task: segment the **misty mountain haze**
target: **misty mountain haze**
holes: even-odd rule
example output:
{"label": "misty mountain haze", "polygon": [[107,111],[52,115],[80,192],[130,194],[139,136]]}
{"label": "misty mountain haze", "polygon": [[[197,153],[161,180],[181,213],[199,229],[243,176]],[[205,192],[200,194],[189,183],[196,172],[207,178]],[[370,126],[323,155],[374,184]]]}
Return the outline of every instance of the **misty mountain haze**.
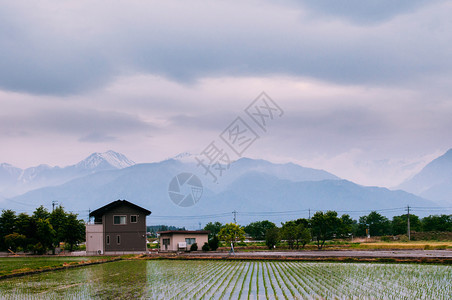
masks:
{"label": "misty mountain haze", "polygon": [[445,154],[435,159],[426,166],[416,175],[402,183],[398,188],[420,196],[440,203],[446,205],[452,205],[452,149],[449,149]]}
{"label": "misty mountain haze", "polygon": [[[202,169],[197,168],[192,155],[186,154],[156,163],[135,164],[121,154],[111,151],[101,154],[95,153],[76,165],[63,168],[36,168],[35,175],[30,182],[34,184],[40,183],[41,187],[2,201],[1,206],[19,210],[30,209],[56,201],[69,210],[83,212],[94,209],[114,200],[126,199],[153,211],[154,222],[161,221],[158,216],[191,216],[221,213],[237,210],[249,214],[240,218],[243,223],[262,217],[253,216],[253,212],[266,212],[311,210],[335,210],[339,211],[358,210],[387,209],[409,205],[418,206],[436,206],[434,202],[400,190],[394,191],[384,188],[362,186],[340,178],[326,171],[307,168],[291,163],[276,164],[263,160],[243,158],[233,162],[218,184],[214,184],[209,177],[205,176]],[[203,181],[204,189],[201,200],[193,206],[182,208],[170,201],[168,194],[168,185],[172,178],[182,172],[188,172],[196,174]],[[8,165],[3,165],[2,186],[12,183],[16,186],[32,187],[28,182],[19,180],[18,174],[26,173]],[[275,217],[270,214],[266,217],[278,223],[285,217]],[[184,226],[184,220],[171,219],[171,223]],[[53,185],[59,180],[63,183]]]}

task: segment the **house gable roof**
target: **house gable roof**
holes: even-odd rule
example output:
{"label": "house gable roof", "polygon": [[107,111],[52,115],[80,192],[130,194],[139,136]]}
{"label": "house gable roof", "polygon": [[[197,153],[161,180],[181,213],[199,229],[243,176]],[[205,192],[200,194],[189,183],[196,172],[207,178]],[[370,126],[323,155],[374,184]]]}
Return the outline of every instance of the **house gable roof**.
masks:
{"label": "house gable roof", "polygon": [[148,210],[132,203],[126,200],[117,200],[108,204],[93,211],[88,215],[91,217],[99,217],[103,215],[112,209],[121,206],[128,206],[141,211],[147,215],[151,215],[151,211]]}

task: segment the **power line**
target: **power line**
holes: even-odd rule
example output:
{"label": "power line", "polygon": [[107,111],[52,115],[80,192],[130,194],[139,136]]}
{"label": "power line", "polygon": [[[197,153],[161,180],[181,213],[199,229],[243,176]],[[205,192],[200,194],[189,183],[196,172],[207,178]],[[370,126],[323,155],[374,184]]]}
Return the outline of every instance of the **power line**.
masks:
{"label": "power line", "polygon": [[[260,212],[238,211],[234,210],[233,213],[235,222],[237,218],[237,215],[248,216],[280,216],[294,214],[309,212],[309,216],[311,211],[324,211],[326,210],[305,209],[301,210],[277,211],[264,211]],[[211,218],[226,217],[230,216],[230,213],[217,213],[219,214],[201,215],[163,215],[165,216],[151,215],[150,217],[153,219],[200,219]],[[377,212],[386,212],[405,211],[407,207],[398,207],[394,208],[377,209],[359,210],[336,210],[336,212],[341,213],[369,213],[374,211]],[[448,207],[430,207],[432,208],[424,207],[415,207],[409,206],[410,211],[415,211],[423,209],[435,209],[442,210],[450,208]]]}

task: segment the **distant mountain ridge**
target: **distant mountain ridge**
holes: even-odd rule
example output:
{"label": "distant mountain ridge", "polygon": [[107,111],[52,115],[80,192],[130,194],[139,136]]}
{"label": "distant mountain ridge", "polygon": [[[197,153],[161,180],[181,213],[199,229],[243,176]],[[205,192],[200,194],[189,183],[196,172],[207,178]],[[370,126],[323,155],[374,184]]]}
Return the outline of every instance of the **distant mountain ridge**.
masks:
{"label": "distant mountain ridge", "polygon": [[[403,191],[393,191],[383,188],[362,186],[339,178],[325,171],[307,168],[290,163],[284,164],[276,164],[263,160],[243,158],[232,163],[219,184],[214,184],[201,167],[197,168],[196,162],[188,161],[185,154],[182,159],[170,159],[155,163],[136,164],[122,169],[115,168],[92,173],[70,180],[61,185],[43,187],[9,199],[9,203],[20,209],[35,207],[56,200],[68,210],[79,211],[86,211],[97,208],[117,199],[126,199],[151,210],[156,223],[169,222],[161,216],[192,216],[237,211],[250,213],[246,216],[241,216],[241,222],[249,222],[261,217],[252,215],[253,212],[271,211],[295,211],[309,208],[324,210],[330,209],[337,210],[363,210],[399,207],[407,205],[432,206],[434,203]],[[170,200],[168,193],[169,184],[173,177],[182,172],[195,173],[202,181],[204,188],[201,200],[195,205],[190,207],[179,207]],[[170,219],[170,223],[179,226],[186,226],[183,218],[179,220]],[[264,217],[277,222],[284,220],[270,216]]]}
{"label": "distant mountain ridge", "polygon": [[424,167],[420,172],[408,180],[402,183],[398,188],[420,196],[424,198],[439,202],[445,204],[452,204],[452,149],[449,149],[445,154],[435,159]]}
{"label": "distant mountain ridge", "polygon": [[103,153],[94,153],[78,163],[77,164],[61,168],[57,166],[53,167],[42,164],[38,166],[24,169],[18,168],[6,163],[0,164],[0,195],[11,197],[42,187],[53,186],[59,185],[74,179],[94,173],[108,170],[121,169],[134,165],[135,163],[122,154],[110,150]]}

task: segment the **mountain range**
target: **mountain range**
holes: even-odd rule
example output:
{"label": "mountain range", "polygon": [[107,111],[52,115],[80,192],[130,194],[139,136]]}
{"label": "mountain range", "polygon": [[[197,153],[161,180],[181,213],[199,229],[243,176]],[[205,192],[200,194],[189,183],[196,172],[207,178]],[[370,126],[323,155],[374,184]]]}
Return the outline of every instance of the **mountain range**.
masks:
{"label": "mountain range", "polygon": [[4,197],[12,197],[38,188],[50,186],[56,186],[77,178],[103,171],[126,168],[135,164],[124,155],[110,150],[104,153],[94,153],[89,156],[77,164],[61,168],[57,166],[53,167],[43,164],[36,167],[32,167],[25,169],[18,168],[6,163],[0,164],[0,195]]}
{"label": "mountain range", "polygon": [[452,148],[443,155],[435,159],[423,168],[421,171],[411,178],[402,183],[398,188],[420,196],[424,198],[432,200],[442,205],[452,205]]}
{"label": "mountain range", "polygon": [[[81,217],[86,217],[89,211],[118,199],[126,199],[152,211],[151,219],[153,224],[165,223],[184,226],[195,220],[197,216],[206,221],[217,219],[223,222],[231,220],[231,211],[239,211],[240,221],[244,223],[265,218],[276,222],[299,217],[307,217],[309,208],[313,211],[330,209],[342,212],[353,211],[368,211],[374,209],[389,209],[408,205],[417,206],[436,206],[432,199],[413,194],[406,191],[364,186],[345,180],[325,171],[303,167],[292,163],[278,164],[263,160],[244,158],[235,161],[225,170],[218,183],[214,183],[190,154],[181,155],[175,158],[153,163],[136,164],[123,155],[112,151],[104,153],[95,153],[75,165],[63,168],[43,166],[22,170],[6,164],[0,165],[0,185],[4,200],[0,202],[0,208],[12,208],[18,210],[32,210],[42,204],[48,207],[52,201],[57,201],[69,210],[79,212]],[[202,182],[203,188],[202,196],[199,202],[189,207],[179,207],[171,201],[168,192],[169,182],[178,174],[185,172],[196,174]],[[432,162],[438,172],[443,172],[441,178],[449,174],[440,167],[450,161],[450,151],[438,162]],[[435,187],[434,175],[428,177],[430,181],[430,187]],[[433,169],[427,165],[423,171]]]}

